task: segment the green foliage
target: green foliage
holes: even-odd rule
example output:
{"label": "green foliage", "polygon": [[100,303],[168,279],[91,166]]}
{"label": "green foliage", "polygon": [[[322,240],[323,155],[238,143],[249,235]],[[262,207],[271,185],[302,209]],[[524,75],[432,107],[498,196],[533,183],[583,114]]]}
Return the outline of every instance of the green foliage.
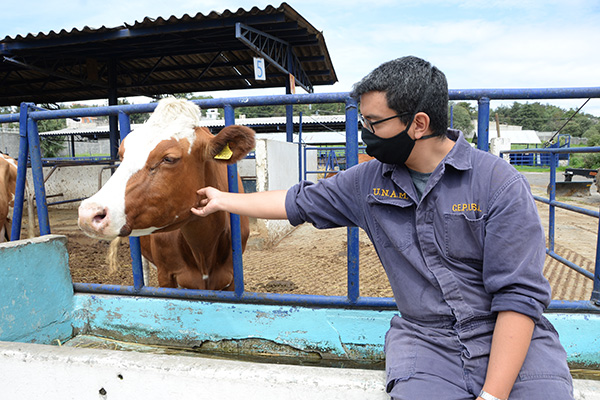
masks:
{"label": "green foliage", "polygon": [[[452,123],[454,129],[457,129],[468,135],[472,132],[474,127],[472,121],[471,112],[469,108],[469,104],[465,102],[461,102],[454,105],[448,109],[448,114],[452,110],[453,114]],[[450,114],[449,116],[449,122],[450,120]]]}
{"label": "green foliage", "polygon": [[587,140],[587,146],[599,146],[600,144],[600,132],[592,128],[590,128],[584,133],[583,137],[588,139]]}
{"label": "green foliage", "polygon": [[[301,111],[303,115],[342,115],[345,113],[344,104],[340,103],[325,103],[323,104],[301,104],[293,106],[293,115],[298,116]],[[240,107],[235,109],[236,118],[243,114],[248,118],[257,118],[280,117],[286,115],[286,105],[269,105],[267,106],[245,107]]]}
{"label": "green foliage", "polygon": [[12,114],[20,112],[18,111],[20,110],[16,107],[9,106],[5,107],[0,107],[0,114]]}
{"label": "green foliage", "polygon": [[[133,113],[135,114],[130,114],[130,123],[133,124],[141,124],[148,120],[150,116],[150,113]],[[127,105],[132,104],[125,98],[123,99],[118,100],[118,105]]]}
{"label": "green foliage", "polygon": [[[16,107],[6,106],[8,107],[0,107],[0,114],[12,114],[19,113],[19,109]],[[2,124],[4,128],[18,128],[18,123],[9,123],[7,124]]]}
{"label": "green foliage", "polygon": [[40,143],[41,153],[42,157],[51,158],[60,156],[61,151],[65,148],[65,139],[62,137],[55,137],[49,136],[51,137],[46,137],[40,138]]}
{"label": "green foliage", "polygon": [[[62,137],[56,137],[48,136],[46,137],[40,137],[40,148],[42,157],[50,158],[59,156],[60,152],[65,148],[65,139]],[[50,120],[40,120],[37,122],[38,132],[44,132],[58,130],[66,128],[66,119],[52,119]],[[44,108],[49,109],[55,109],[58,107],[51,107],[48,105],[43,105]]]}
{"label": "green foliage", "polygon": [[592,169],[596,169],[600,168],[600,154],[598,153],[586,153],[588,154],[583,154],[581,168]]}
{"label": "green foliage", "polygon": [[569,167],[571,168],[575,168],[596,169],[600,168],[600,153],[581,153],[579,154],[572,154],[570,158]]}
{"label": "green foliage", "polygon": [[476,120],[478,116],[478,111],[476,106],[468,102],[464,101],[456,103],[456,105],[465,109],[469,112],[469,115],[472,120]]}
{"label": "green foliage", "polygon": [[[491,114],[491,121],[496,112],[499,118],[499,122],[505,124],[522,126],[523,129],[528,130],[555,132],[563,127],[560,134],[570,134],[571,136],[580,137],[590,128],[598,125],[599,121],[598,117],[588,114],[580,112],[575,115],[576,109],[565,110],[553,105],[547,104],[543,105],[538,102],[532,103],[522,103],[514,102],[511,106],[503,105],[496,108]],[[565,125],[565,124],[572,116],[572,119]]]}

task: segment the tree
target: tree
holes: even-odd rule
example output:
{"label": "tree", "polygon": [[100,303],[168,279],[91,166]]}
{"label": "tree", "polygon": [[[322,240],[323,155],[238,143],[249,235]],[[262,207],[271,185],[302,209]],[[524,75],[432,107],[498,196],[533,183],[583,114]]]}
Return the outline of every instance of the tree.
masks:
{"label": "tree", "polygon": [[[65,146],[64,142],[64,137],[56,136],[57,137],[49,136],[44,137],[40,137],[40,148],[42,157],[57,157],[64,148]],[[37,121],[38,133],[58,130],[66,128],[66,119],[49,119],[47,120],[41,120]],[[56,104],[44,104],[40,107],[51,110],[56,110],[61,108],[61,106]]]}
{"label": "tree", "polygon": [[[131,124],[141,124],[148,120],[150,116],[150,113],[134,113],[129,115]],[[127,105],[132,104],[125,98],[118,100],[118,105]]]}
{"label": "tree", "polygon": [[[19,113],[19,109],[16,107],[8,106],[6,107],[0,107],[0,114],[12,114]],[[10,123],[5,125],[7,126],[5,127],[12,128],[18,128],[18,123]]]}
{"label": "tree", "polygon": [[468,108],[463,105],[467,103],[461,102],[462,103],[455,104],[449,108],[448,112],[453,111],[452,120],[452,124],[453,128],[460,130],[466,135],[470,135],[472,132],[474,127],[472,122],[471,115]]}
{"label": "tree", "polygon": [[576,114],[576,109],[565,110],[553,105],[546,104],[544,105],[538,102],[532,103],[519,103],[515,102],[510,106],[503,105],[498,107],[489,115],[498,114],[500,123],[522,126],[525,129],[540,131],[556,132],[562,128],[561,133],[568,134],[576,137],[580,137],[592,126],[598,123],[598,117],[584,113],[580,111]]}
{"label": "tree", "polygon": [[586,131],[582,136],[582,137],[587,139],[587,145],[590,146],[596,146],[600,145],[600,128],[598,125],[594,125],[589,128]]}

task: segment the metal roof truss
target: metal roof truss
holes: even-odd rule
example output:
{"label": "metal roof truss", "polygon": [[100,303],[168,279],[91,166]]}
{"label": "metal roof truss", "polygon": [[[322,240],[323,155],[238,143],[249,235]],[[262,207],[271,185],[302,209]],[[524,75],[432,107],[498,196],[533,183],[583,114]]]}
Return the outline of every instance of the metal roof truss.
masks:
{"label": "metal roof truss", "polygon": [[293,53],[293,47],[287,42],[239,22],[236,24],[235,37],[251,49],[255,51],[269,61],[271,64],[284,73],[294,75],[296,83],[309,93],[313,93],[313,87],[297,56]]}

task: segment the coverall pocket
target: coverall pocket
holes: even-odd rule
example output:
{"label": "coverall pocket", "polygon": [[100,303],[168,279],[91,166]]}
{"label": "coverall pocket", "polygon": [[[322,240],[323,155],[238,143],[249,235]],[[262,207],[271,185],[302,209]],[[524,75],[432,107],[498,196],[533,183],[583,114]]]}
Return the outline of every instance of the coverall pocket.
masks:
{"label": "coverall pocket", "polygon": [[415,229],[413,222],[413,209],[412,204],[409,200],[394,198],[388,198],[380,199],[370,194],[367,198],[367,202],[372,208],[372,214],[374,225],[373,233],[376,240],[379,243],[385,248],[393,248],[399,250],[404,250],[413,243],[412,236]]}
{"label": "coverall pocket", "polygon": [[483,262],[483,246],[485,231],[485,217],[483,216],[476,219],[471,219],[463,214],[444,214],[445,231],[444,234],[445,245],[444,249],[448,257],[458,260]]}

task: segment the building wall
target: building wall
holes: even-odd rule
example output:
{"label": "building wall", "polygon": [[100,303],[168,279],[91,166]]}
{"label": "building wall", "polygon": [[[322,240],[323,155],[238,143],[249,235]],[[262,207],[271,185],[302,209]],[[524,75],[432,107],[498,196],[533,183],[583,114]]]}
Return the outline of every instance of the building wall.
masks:
{"label": "building wall", "polygon": [[18,158],[20,136],[18,130],[12,130],[6,131],[2,130],[0,133],[0,151],[14,158]]}

